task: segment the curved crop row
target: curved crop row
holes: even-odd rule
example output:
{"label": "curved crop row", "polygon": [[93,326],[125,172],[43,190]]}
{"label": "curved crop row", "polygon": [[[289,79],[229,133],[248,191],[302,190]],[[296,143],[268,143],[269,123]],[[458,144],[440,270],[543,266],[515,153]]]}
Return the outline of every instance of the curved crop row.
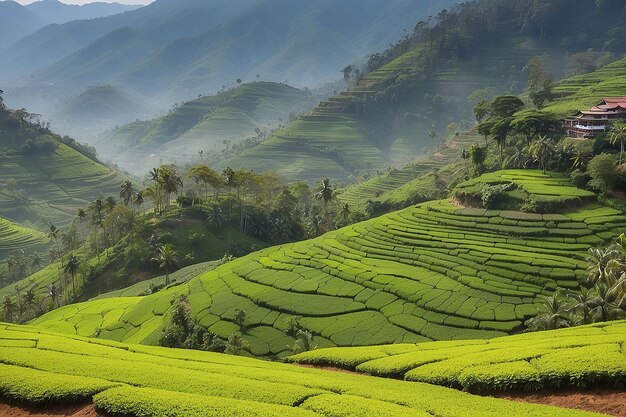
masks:
{"label": "curved crop row", "polygon": [[40,404],[60,403],[91,398],[99,409],[111,414],[132,416],[213,417],[235,416],[248,417],[358,417],[362,416],[475,417],[568,417],[601,416],[596,414],[480,397],[441,387],[317,370],[247,358],[204,352],[175,350],[70,337],[44,332],[37,328],[0,324],[0,395],[5,398]]}
{"label": "curved crop row", "polygon": [[[486,339],[510,334],[522,328],[525,321],[535,315],[538,296],[552,294],[557,287],[577,290],[585,278],[587,249],[616,237],[626,224],[626,217],[619,212],[596,204],[569,213],[539,215],[518,212],[460,208],[445,200],[423,204],[330,233],[316,239],[267,249],[223,265],[180,286],[148,297],[118,300],[114,299],[63,308],[40,318],[35,322],[52,330],[136,343],[154,344],[160,338],[165,316],[175,295],[188,295],[194,319],[220,337],[227,338],[234,332],[242,331],[255,355],[285,355],[293,340],[284,334],[290,320],[299,316],[301,325],[314,333],[320,347],[422,342],[435,340]],[[245,310],[246,318],[243,328],[235,324],[236,310]]]}
{"label": "curved crop row", "polygon": [[626,322],[617,322],[610,324],[606,323],[555,331],[523,334],[484,341],[476,340],[457,342],[439,342],[408,345],[381,346],[362,348],[334,348],[308,352],[288,358],[293,362],[309,364],[338,366],[378,376],[393,377],[403,376],[406,380],[458,387],[471,391],[522,389],[539,389],[547,387],[602,385],[619,385],[626,382],[626,355],[623,349],[626,338]]}

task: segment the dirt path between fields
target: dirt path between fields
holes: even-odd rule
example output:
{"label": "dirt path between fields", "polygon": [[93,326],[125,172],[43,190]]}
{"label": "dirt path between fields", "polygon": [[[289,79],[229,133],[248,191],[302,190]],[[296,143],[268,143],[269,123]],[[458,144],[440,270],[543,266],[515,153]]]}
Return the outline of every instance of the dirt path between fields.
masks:
{"label": "dirt path between fields", "polygon": [[93,404],[73,406],[61,406],[36,408],[13,404],[0,403],[0,417],[105,417],[105,414],[98,412]]}
{"label": "dirt path between fields", "polygon": [[588,411],[597,412],[617,417],[626,417],[626,390],[621,391],[601,390],[593,390],[586,392],[567,391],[563,392],[530,393],[508,394],[498,394],[497,397],[520,402],[527,402]]}

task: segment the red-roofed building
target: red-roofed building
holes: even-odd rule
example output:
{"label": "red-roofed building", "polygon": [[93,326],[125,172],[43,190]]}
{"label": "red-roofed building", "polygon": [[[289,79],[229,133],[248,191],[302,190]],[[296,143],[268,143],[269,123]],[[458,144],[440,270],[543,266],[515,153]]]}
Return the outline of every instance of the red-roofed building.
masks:
{"label": "red-roofed building", "polygon": [[606,98],[599,104],[588,110],[581,110],[574,116],[565,120],[565,128],[569,137],[574,138],[584,139],[593,137],[599,133],[607,132],[610,122],[620,119],[626,119],[626,97],[614,97],[610,98]]}

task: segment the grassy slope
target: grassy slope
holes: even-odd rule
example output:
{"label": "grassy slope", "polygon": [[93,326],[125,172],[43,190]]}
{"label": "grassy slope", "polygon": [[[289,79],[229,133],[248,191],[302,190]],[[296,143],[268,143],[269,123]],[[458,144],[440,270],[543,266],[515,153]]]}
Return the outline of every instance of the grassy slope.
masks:
{"label": "grassy slope", "polygon": [[489,340],[470,340],[458,342],[437,342],[412,345],[396,345],[356,348],[332,348],[308,352],[289,358],[292,362],[342,367],[379,376],[392,377],[403,376],[406,380],[432,383],[449,386],[462,386],[465,390],[480,389],[512,389],[525,388],[538,389],[550,387],[579,386],[596,383],[618,384],[626,379],[626,355],[621,347],[626,341],[626,322],[622,321],[546,332],[528,333]]}
{"label": "grassy slope", "polygon": [[430,417],[434,416],[457,417],[580,417],[601,415],[476,396],[441,387],[424,384],[374,378],[310,369],[240,357],[218,354],[129,345],[51,334],[34,327],[0,325],[0,391],[5,397],[38,404],[63,403],[92,399],[99,409],[119,415],[166,415],[174,417],[221,417],[229,415],[248,417],[352,417],[367,416]]}
{"label": "grassy slope", "polygon": [[134,166],[133,170],[150,168],[146,165],[137,163],[154,153],[156,157],[180,162],[197,157],[198,151],[219,150],[225,147],[224,141],[232,141],[255,135],[255,129],[278,125],[279,120],[286,120],[290,112],[297,112],[305,109],[311,99],[305,92],[282,84],[265,82],[253,82],[239,87],[235,90],[201,98],[185,103],[165,116],[148,122],[137,122],[120,128],[100,141],[98,148],[106,157],[113,157],[116,162],[124,166]]}
{"label": "grassy slope", "polygon": [[[193,253],[195,262],[201,263],[174,273],[171,278],[180,282],[185,282],[196,275],[200,275],[199,267],[205,272],[215,267],[214,261],[222,258],[226,252],[230,239],[231,253],[249,253],[253,248],[263,248],[267,246],[264,242],[244,235],[236,228],[229,226],[215,234],[205,223],[193,219],[185,219],[184,221],[174,220],[163,220],[150,232],[156,235],[168,235],[168,242],[173,243],[181,255]],[[106,262],[105,253],[86,260],[84,267],[106,265],[101,271],[100,278],[84,287],[81,276],[76,279],[77,291],[83,300],[91,297],[102,298],[121,295],[139,295],[149,289],[151,283],[163,284],[165,278],[159,275],[163,272],[156,269],[136,274],[138,267],[133,263],[127,269],[128,255],[128,241],[122,241],[119,245],[109,251],[109,263]],[[62,266],[58,261],[43,268],[39,271],[19,281],[0,288],[0,298],[7,296],[17,297],[16,288],[22,293],[32,289],[37,297],[47,297],[50,285],[54,284],[60,293],[61,302],[73,294],[72,286],[64,284],[68,277],[62,271]],[[191,234],[200,234],[204,236],[199,244],[192,246],[188,239]],[[85,259],[81,253],[76,253],[80,258]]]}
{"label": "grassy slope", "polygon": [[[320,346],[348,346],[455,339],[490,338],[517,331],[525,320],[536,314],[537,296],[551,294],[558,286],[576,290],[585,276],[587,249],[615,237],[626,224],[626,218],[616,210],[590,203],[584,208],[560,214],[537,215],[508,211],[488,211],[480,209],[461,209],[446,201],[434,201],[336,231],[316,239],[267,249],[236,260],[192,280],[185,285],[144,298],[106,300],[62,308],[38,319],[37,323],[54,330],[91,336],[101,327],[100,338],[152,344],[160,337],[163,318],[176,294],[188,294],[195,318],[214,333],[226,337],[240,329],[233,322],[236,308],[248,311],[245,334],[255,355],[283,354],[291,340],[282,332],[291,316],[302,316],[302,324],[319,336]],[[549,193],[569,193],[561,178],[532,171],[524,173],[535,178],[527,182],[548,187]],[[113,325],[102,320],[110,310],[117,318]]]}
{"label": "grassy slope", "polygon": [[626,95],[626,58],[612,63],[593,72],[578,76],[567,78],[557,83],[554,91],[559,97],[545,108],[546,111],[551,111],[563,116],[574,114],[577,110],[586,109],[597,104],[605,97],[611,97],[615,96],[620,97]]}
{"label": "grassy slope", "polygon": [[420,158],[410,164],[398,169],[393,169],[383,174],[345,188],[339,196],[340,201],[348,203],[354,208],[363,209],[369,200],[375,200],[394,204],[408,201],[414,196],[428,194],[434,187],[432,173],[436,171],[441,175],[452,172],[457,168],[455,164],[461,160],[460,154],[462,149],[468,149],[474,144],[480,144],[484,141],[484,137],[471,133],[464,133],[447,141],[442,150],[431,155]]}
{"label": "grassy slope", "polygon": [[8,253],[17,250],[23,250],[27,252],[42,250],[49,241],[49,240],[45,234],[39,231],[19,225],[6,219],[0,218],[0,258],[5,258]]}
{"label": "grassy slope", "polygon": [[[348,203],[354,207],[361,208],[370,200],[375,200],[394,203],[406,201],[413,195],[420,192],[421,188],[428,191],[431,181],[424,174],[444,168],[450,169],[449,164],[460,161],[460,150],[464,148],[469,149],[473,143],[482,144],[483,140],[482,136],[465,134],[447,142],[446,147],[440,152],[432,156],[422,158],[399,169],[395,169],[382,175],[378,175],[368,180],[346,188],[340,196],[341,200]],[[626,89],[626,58],[610,64],[591,73],[573,77],[565,78],[556,84],[554,91],[558,97],[547,106],[544,110],[556,113],[560,116],[570,115],[581,109],[585,109],[600,102],[604,97],[615,96],[624,96]],[[455,79],[463,74],[449,74]]]}
{"label": "grassy slope", "polygon": [[[33,135],[32,131],[0,125],[0,164],[3,176],[0,180],[0,215],[13,221],[37,223],[47,222],[62,223],[67,221],[75,214],[76,208],[84,206],[100,194],[116,195],[119,189],[120,177],[114,170],[85,156],[74,149],[61,143],[54,152],[34,155],[24,155],[20,150],[24,141]],[[25,190],[29,200],[28,205],[15,200],[15,190],[7,186],[10,179],[16,181],[12,187]]]}
{"label": "grassy slope", "polygon": [[[420,47],[403,55],[377,70],[366,75],[361,82],[344,92],[321,103],[312,112],[277,133],[273,138],[226,162],[232,166],[244,166],[262,170],[274,170],[291,179],[312,180],[328,177],[344,180],[362,171],[374,171],[396,164],[405,165],[424,152],[424,148],[437,144],[429,137],[431,129],[436,128],[441,133],[450,122],[472,119],[469,103],[464,99],[477,89],[491,87],[499,91],[506,91],[510,89],[511,78],[494,74],[500,68],[522,68],[531,57],[548,52],[559,56],[554,45],[538,44],[525,38],[511,37],[496,45],[479,49],[477,55],[478,66],[465,62],[451,63],[429,75],[424,75],[420,69],[423,65]],[[416,85],[409,98],[398,107],[394,114],[384,116],[389,124],[382,132],[376,121],[356,117],[352,112],[345,110],[344,104],[352,99],[371,101],[375,94],[404,78],[413,81]],[[444,104],[433,106],[434,115],[425,114],[428,108],[423,99],[427,95],[438,96]],[[523,82],[520,70],[517,82]]]}

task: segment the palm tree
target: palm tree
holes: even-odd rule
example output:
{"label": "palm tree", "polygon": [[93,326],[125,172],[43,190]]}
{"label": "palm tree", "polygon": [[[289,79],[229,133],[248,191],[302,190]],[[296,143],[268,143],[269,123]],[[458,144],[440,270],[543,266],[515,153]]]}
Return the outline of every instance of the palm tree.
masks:
{"label": "palm tree", "polygon": [[143,206],[144,202],[145,202],[143,192],[141,191],[137,191],[139,192],[136,192],[133,198],[133,204],[136,208],[138,210]]}
{"label": "palm tree", "polygon": [[176,267],[179,263],[179,255],[174,246],[170,243],[163,245],[159,246],[157,250],[157,256],[151,260],[159,263],[159,268],[165,269],[166,274],[165,281],[165,285],[168,286],[169,285],[169,281],[171,269]]}
{"label": "palm tree", "polygon": [[128,206],[133,199],[134,196],[136,192],[134,188],[134,186],[131,181],[127,180],[121,184],[120,197],[122,200],[125,206]]}
{"label": "palm tree", "polygon": [[33,288],[31,286],[31,288],[27,290],[25,294],[23,296],[23,302],[24,306],[28,309],[28,312],[32,314],[33,307],[35,304],[36,300],[36,296]]}
{"label": "palm tree", "polygon": [[14,304],[13,300],[10,296],[6,295],[3,302],[3,307],[5,319],[9,322],[12,322],[14,317],[16,305]]}
{"label": "palm tree", "polygon": [[589,159],[589,155],[580,149],[576,151],[576,153],[571,157],[572,167],[575,169],[585,170]]}
{"label": "palm tree", "polygon": [[322,201],[325,207],[329,203],[334,199],[334,192],[329,179],[325,179],[322,183],[321,189],[316,195],[317,199]]}
{"label": "palm tree", "polygon": [[619,163],[621,166],[624,152],[624,146],[626,139],[626,122],[619,120],[614,123],[611,129],[611,135],[609,140],[612,145],[620,144],[620,152]]}
{"label": "palm tree", "polygon": [[576,294],[570,294],[569,296],[573,301],[574,303],[570,310],[576,314],[580,314],[581,318],[581,324],[588,324],[592,323],[592,310],[597,307],[596,300],[597,294],[591,289],[585,288],[581,288],[580,293]]}
{"label": "palm tree", "polygon": [[86,212],[84,208],[79,208],[77,211],[77,216],[79,220],[80,232],[82,237],[84,235],[83,226],[83,219],[87,216]]}
{"label": "palm tree", "polygon": [[565,327],[569,327],[573,324],[568,314],[570,312],[566,302],[562,297],[559,290],[554,295],[544,298],[542,304],[539,308],[539,314],[529,322],[529,328],[536,330],[553,330]]}
{"label": "palm tree", "polygon": [[340,215],[344,222],[347,222],[349,217],[351,213],[350,207],[348,203],[345,203],[342,207],[340,213]]}
{"label": "palm tree", "polygon": [[49,297],[55,306],[57,307],[59,306],[58,297],[59,299],[59,294],[58,289],[54,283],[52,283],[48,288],[47,293],[47,297]]}
{"label": "palm tree", "polygon": [[50,239],[55,241],[55,244],[57,248],[57,252],[58,254],[61,258],[61,264],[63,267],[63,260],[61,255],[62,253],[59,245],[60,229],[57,228],[54,224],[50,223],[49,226],[49,231],[48,236]]}
{"label": "palm tree", "polygon": [[72,279],[72,286],[74,295],[74,299],[76,297],[75,278],[76,273],[80,270],[80,259],[76,256],[74,254],[70,254],[70,256],[64,270],[65,273],[70,275]]}
{"label": "palm tree", "polygon": [[300,330],[297,332],[296,339],[294,345],[290,348],[294,354],[297,354],[310,351],[316,349],[318,345],[314,343],[314,336],[311,332],[304,330]]}
{"label": "palm tree", "polygon": [[[105,250],[109,250],[107,248],[108,239],[106,235],[106,230],[104,226],[104,221],[106,216],[105,211],[105,204],[102,199],[98,198],[88,206],[91,213],[91,220],[93,225],[102,229],[103,233],[103,237]],[[97,248],[98,253],[101,252]]]}
{"label": "palm tree", "polygon": [[545,175],[548,166],[552,158],[555,154],[555,149],[551,140],[545,136],[540,136],[538,140],[532,144],[531,149],[532,153],[536,158]]}
{"label": "palm tree", "polygon": [[207,212],[207,222],[212,226],[214,230],[218,230],[222,225],[225,219],[224,218],[223,212],[221,208],[218,204],[213,204]]}
{"label": "palm tree", "polygon": [[603,284],[599,284],[594,288],[598,296],[593,300],[596,306],[592,309],[591,313],[596,321],[600,322],[604,322],[619,319],[624,315],[624,311],[613,301],[614,297],[610,294],[608,285]]}
{"label": "palm tree", "polygon": [[275,243],[281,243],[285,242],[289,240],[291,236],[291,229],[289,224],[283,219],[278,218],[271,221],[272,227],[270,236]]}

